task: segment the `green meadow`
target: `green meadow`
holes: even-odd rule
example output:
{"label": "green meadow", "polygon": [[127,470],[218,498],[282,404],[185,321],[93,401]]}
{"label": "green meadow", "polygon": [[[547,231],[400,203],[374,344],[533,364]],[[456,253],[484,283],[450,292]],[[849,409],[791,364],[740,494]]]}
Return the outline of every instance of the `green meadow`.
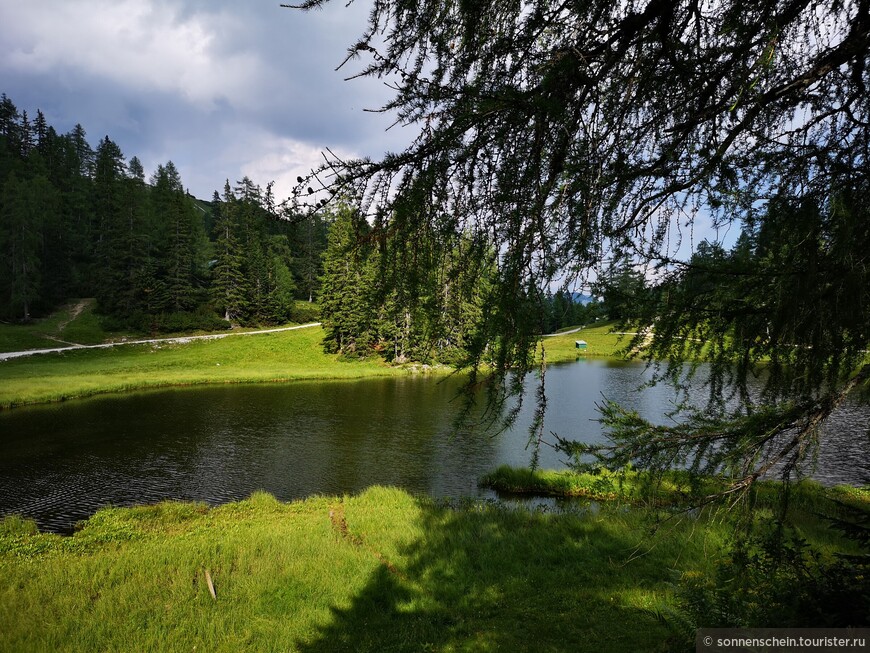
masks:
{"label": "green meadow", "polygon": [[[615,333],[616,323],[606,322],[584,327],[579,330],[545,337],[539,347],[539,355],[542,346],[547,363],[572,362],[580,358],[594,358],[598,357],[617,358],[623,358],[623,352],[632,336]],[[587,342],[586,350],[577,349],[575,343],[580,340]]]}
{"label": "green meadow", "polygon": [[321,327],[309,327],[290,331],[236,335],[214,340],[194,340],[184,343],[160,342],[152,344],[127,344],[104,349],[84,349],[29,356],[0,362],[0,409],[25,404],[60,401],[106,393],[158,387],[226,383],[265,382],[283,382],[306,379],[343,379],[403,373],[378,361],[344,361],[333,355],[324,354],[321,344],[323,334]]}

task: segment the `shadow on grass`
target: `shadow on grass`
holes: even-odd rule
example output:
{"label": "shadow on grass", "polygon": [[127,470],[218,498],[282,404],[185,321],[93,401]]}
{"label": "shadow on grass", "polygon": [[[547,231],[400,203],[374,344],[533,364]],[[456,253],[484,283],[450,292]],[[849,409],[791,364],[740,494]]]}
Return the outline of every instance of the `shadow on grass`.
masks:
{"label": "shadow on grass", "polygon": [[641,604],[652,600],[655,589],[662,590],[673,576],[668,570],[677,554],[673,547],[666,547],[626,563],[641,536],[639,523],[632,525],[619,515],[612,521],[592,517],[533,514],[489,507],[447,509],[422,501],[417,504],[419,530],[397,548],[390,533],[389,515],[379,524],[358,515],[351,500],[346,523],[343,515],[333,519],[336,535],[347,545],[363,548],[380,561],[375,571],[348,607],[333,607],[333,620],[311,640],[297,643],[299,650],[309,653],[332,651],[575,651],[588,650],[621,651],[658,650],[667,634]]}

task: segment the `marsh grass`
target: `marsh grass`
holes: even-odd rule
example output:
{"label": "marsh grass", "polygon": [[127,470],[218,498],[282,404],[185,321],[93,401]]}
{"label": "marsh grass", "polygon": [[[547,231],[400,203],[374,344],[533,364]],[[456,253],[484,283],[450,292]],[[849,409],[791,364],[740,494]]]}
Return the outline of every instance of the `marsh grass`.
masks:
{"label": "marsh grass", "polygon": [[[683,531],[671,533],[659,546],[648,547],[644,515],[616,510],[593,517],[536,513],[476,504],[455,510],[395,489],[373,488],[356,497],[319,497],[286,505],[261,492],[241,502],[210,509],[198,504],[163,503],[156,506],[101,510],[70,537],[35,533],[31,523],[9,517],[0,529],[0,650],[31,651],[141,650],[280,651],[464,651],[647,650],[667,634],[644,607],[669,597],[672,577],[681,569],[706,568],[704,548],[720,544],[725,530],[714,524],[689,539]],[[213,579],[217,598],[213,600],[205,584],[205,569]]]}

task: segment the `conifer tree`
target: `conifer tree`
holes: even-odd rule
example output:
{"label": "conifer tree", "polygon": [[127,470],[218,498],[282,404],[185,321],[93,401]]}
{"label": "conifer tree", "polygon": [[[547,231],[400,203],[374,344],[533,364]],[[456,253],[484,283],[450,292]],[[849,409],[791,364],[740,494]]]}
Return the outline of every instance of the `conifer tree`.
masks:
{"label": "conifer tree", "polygon": [[213,270],[211,291],[216,307],[223,313],[223,317],[227,322],[234,323],[241,317],[245,300],[245,282],[243,276],[243,257],[238,238],[239,222],[238,223],[239,207],[227,181],[225,185],[223,201],[215,191],[212,203],[215,214],[215,263]]}
{"label": "conifer tree", "polygon": [[152,178],[151,201],[158,241],[157,250],[159,277],[165,285],[167,300],[166,311],[183,312],[192,309],[197,303],[197,291],[196,274],[203,262],[197,255],[202,253],[201,242],[201,224],[185,192],[178,172],[174,164],[170,161],[163,165],[159,165]]}
{"label": "conifer tree", "polygon": [[323,254],[327,246],[327,224],[320,212],[306,215],[300,216],[289,214],[284,217],[292,224],[291,240],[292,248],[296,255],[293,259],[293,271],[295,276],[300,297],[310,303],[319,296],[320,288],[320,281],[323,270]]}
{"label": "conifer tree", "polygon": [[120,271],[120,289],[119,308],[122,315],[130,318],[142,312],[147,312],[142,300],[144,289],[140,282],[147,277],[148,260],[153,256],[153,240],[150,231],[148,207],[148,190],[146,186],[144,169],[139,159],[135,156],[130,159],[127,167],[126,176],[122,181],[123,189],[123,201],[121,227],[117,255],[119,262],[117,266]]}
{"label": "conifer tree", "polygon": [[73,164],[77,169],[75,173],[83,177],[91,178],[94,170],[94,158],[95,154],[88,142],[86,138],[86,132],[81,124],[76,124],[73,129],[67,136],[72,146],[72,152],[74,157]]}
{"label": "conifer tree", "polygon": [[325,332],[325,346],[327,351],[338,352],[350,356],[365,356],[372,353],[377,340],[375,307],[372,296],[376,267],[371,259],[372,248],[356,246],[368,230],[367,224],[347,205],[336,207],[331,216],[327,248],[324,254],[320,301],[322,320]]}
{"label": "conifer tree", "polygon": [[18,317],[26,321],[30,320],[32,308],[41,298],[41,289],[43,221],[58,210],[58,195],[45,177],[37,177],[31,180],[19,180],[14,171],[5,182],[2,188],[2,202],[0,206],[0,237],[6,270],[6,289],[10,308],[18,313]]}
{"label": "conifer tree", "polygon": [[58,161],[53,181],[60,192],[63,200],[61,225],[64,238],[59,242],[55,241],[52,246],[59,260],[65,261],[68,272],[65,293],[71,296],[93,296],[97,284],[93,262],[95,257],[94,245],[97,241],[93,208],[93,193],[92,178],[94,153],[86,139],[83,126],[77,124],[73,131],[60,137],[58,141]]}
{"label": "conifer tree", "polygon": [[27,158],[35,147],[36,143],[35,135],[26,110],[21,113],[19,132],[20,135],[19,139],[20,157]]}
{"label": "conifer tree", "polygon": [[44,114],[41,110],[37,110],[37,116],[34,122],[33,130],[36,141],[36,146],[43,155],[46,155],[49,145],[49,128]]}
{"label": "conifer tree", "polygon": [[266,322],[274,324],[283,323],[290,320],[296,287],[290,268],[292,260],[288,239],[283,235],[274,235],[269,238],[267,248],[266,278],[267,288],[266,310],[264,316]]}
{"label": "conifer tree", "polygon": [[0,97],[0,136],[4,137],[6,144],[6,148],[11,152],[17,152],[19,148],[20,136],[20,128],[19,123],[20,115],[17,108],[13,102],[3,93]]}
{"label": "conifer tree", "polygon": [[16,128],[19,114],[17,108],[10,98],[4,92],[0,96],[0,135],[8,138],[12,131]]}
{"label": "conifer tree", "polygon": [[129,264],[125,256],[130,250],[124,246],[126,225],[124,218],[124,190],[123,185],[126,169],[123,155],[119,147],[106,136],[99,144],[95,154],[94,177],[94,216],[93,225],[94,251],[96,255],[94,279],[97,283],[97,298],[103,310],[109,313],[116,313],[126,304],[125,300],[129,295]]}

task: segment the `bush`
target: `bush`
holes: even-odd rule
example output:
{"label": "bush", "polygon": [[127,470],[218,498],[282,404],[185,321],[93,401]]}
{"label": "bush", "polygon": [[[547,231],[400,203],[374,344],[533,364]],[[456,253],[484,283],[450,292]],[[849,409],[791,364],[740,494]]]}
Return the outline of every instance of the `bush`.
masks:
{"label": "bush", "polygon": [[316,322],[320,320],[320,309],[319,304],[296,300],[290,311],[290,320],[297,323],[303,324],[305,323]]}
{"label": "bush", "polygon": [[149,331],[160,333],[178,333],[196,331],[208,331],[227,330],[231,325],[208,309],[204,308],[195,312],[180,312],[164,313],[147,317]]}

